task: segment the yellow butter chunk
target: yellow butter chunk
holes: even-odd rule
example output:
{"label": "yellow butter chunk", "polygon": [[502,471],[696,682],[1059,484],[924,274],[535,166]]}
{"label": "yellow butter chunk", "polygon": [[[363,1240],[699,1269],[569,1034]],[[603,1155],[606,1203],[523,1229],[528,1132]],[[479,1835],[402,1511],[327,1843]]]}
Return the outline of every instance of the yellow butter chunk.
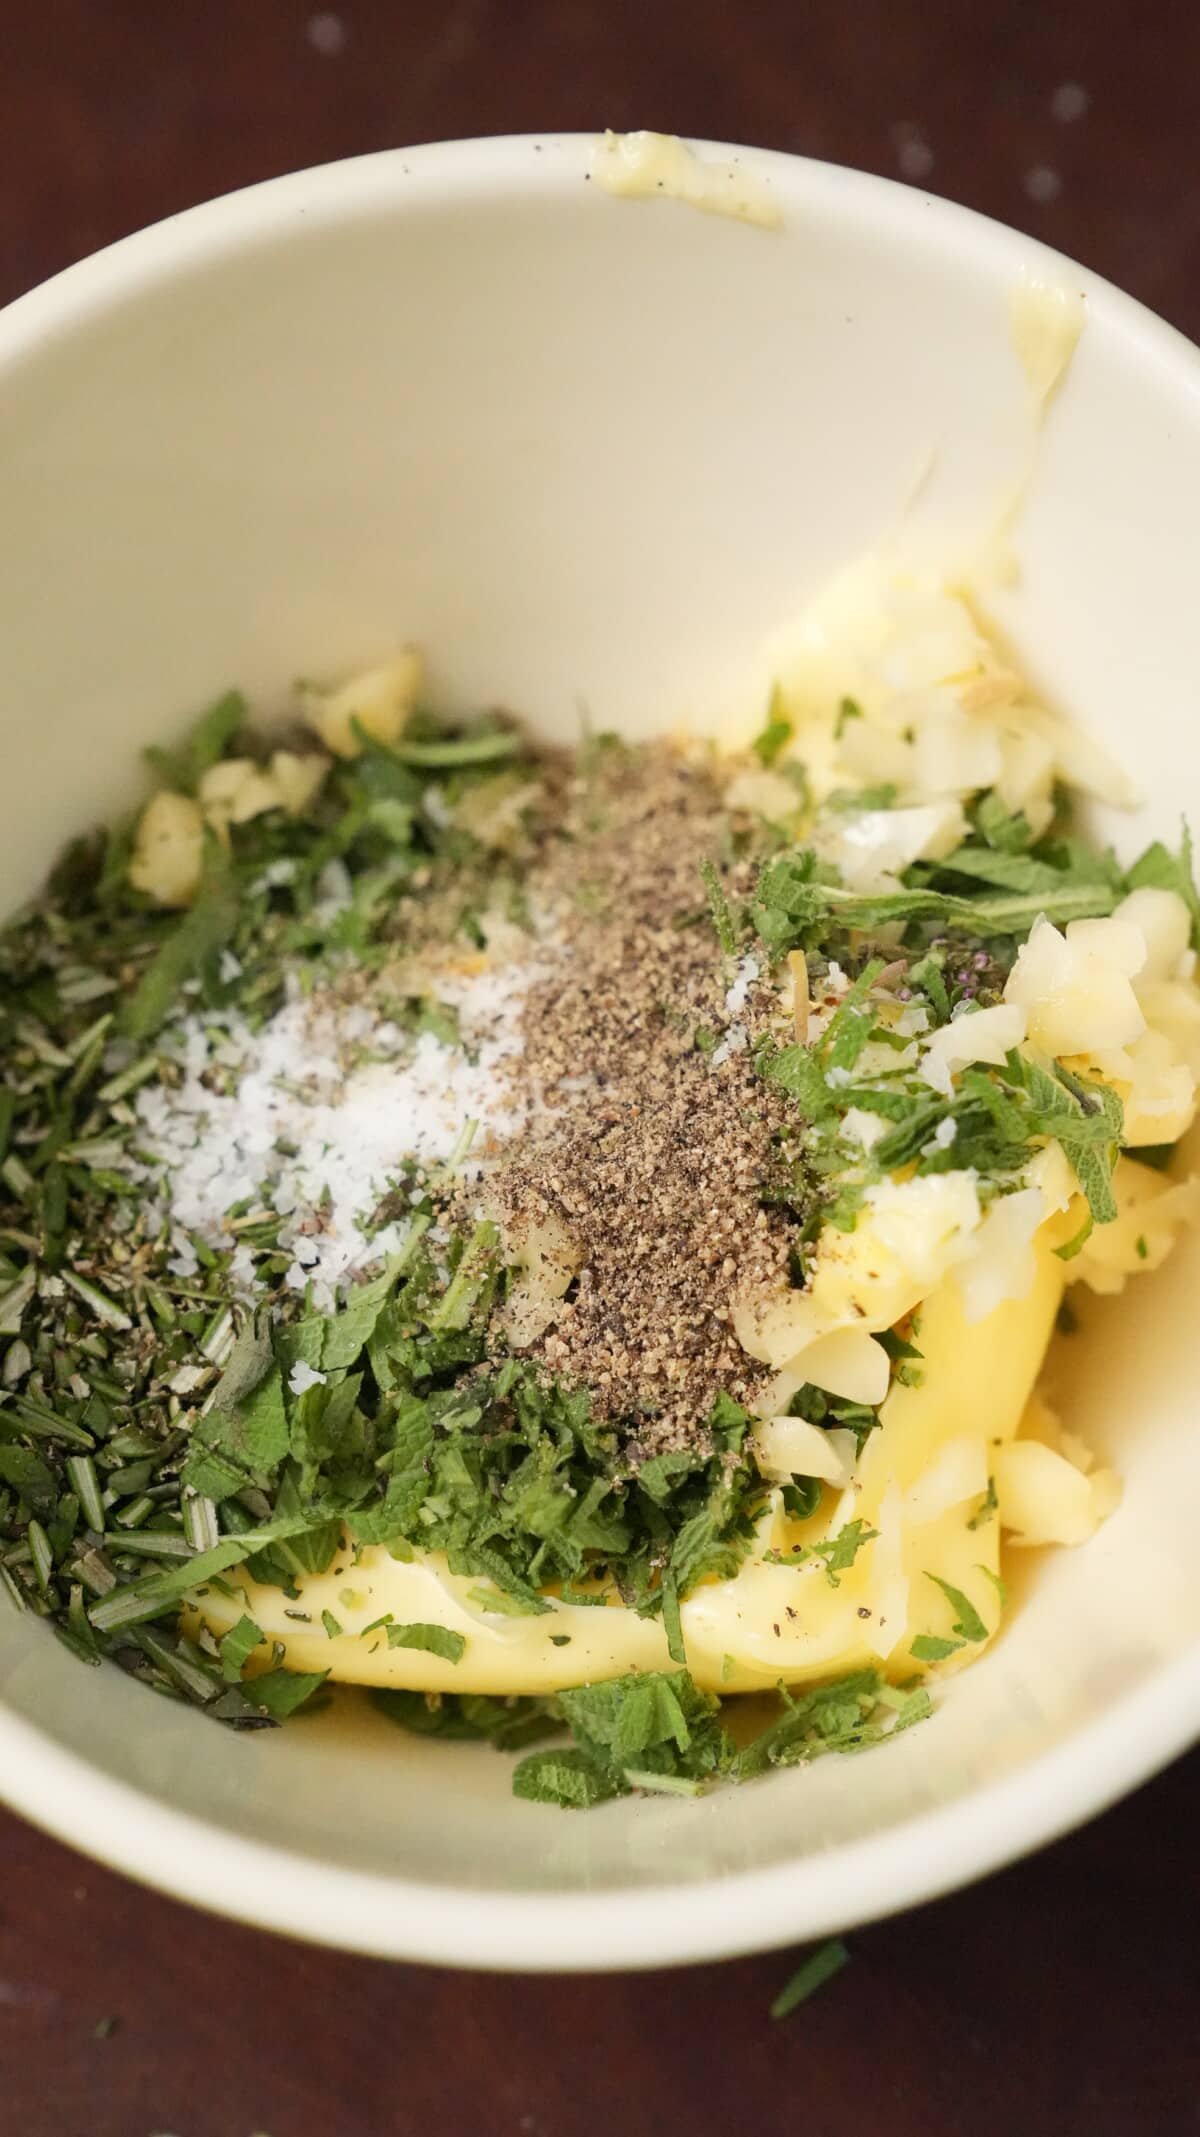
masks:
{"label": "yellow butter chunk", "polygon": [[1077,1545],[1087,1542],[1120,1501],[1120,1484],[1112,1470],[1100,1469],[1086,1473],[1050,1446],[1033,1439],[1021,1439],[996,1450],[995,1477],[1000,1519],[1013,1545]]}
{"label": "yellow butter chunk", "polygon": [[1194,1176],[1179,1182],[1133,1159],[1122,1157],[1114,1170],[1113,1187],[1118,1212],[1113,1222],[1095,1228],[1072,1266],[1071,1278],[1085,1282],[1094,1292],[1111,1294],[1122,1290],[1129,1276],[1158,1268],[1170,1252],[1182,1228],[1200,1217],[1200,1179]]}
{"label": "yellow butter chunk", "polygon": [[326,748],[345,759],[359,755],[362,745],[355,728],[384,744],[397,742],[413,709],[422,683],[422,663],[419,653],[408,648],[390,662],[359,674],[331,693],[308,688],[303,693],[304,715]]}
{"label": "yellow butter chunk", "polygon": [[[850,1488],[827,1487],[819,1511],[803,1524],[788,1520],[775,1493],[748,1558],[734,1578],[704,1582],[681,1602],[681,1619],[689,1668],[700,1686],[719,1692],[747,1691],[881,1664],[898,1679],[913,1673],[912,1641],[920,1633],[953,1640],[956,1609],[928,1575],[936,1575],[966,1594],[990,1636],[999,1621],[999,1598],[988,1576],[998,1571],[999,1527],[983,1503],[995,1445],[1015,1434],[1044,1355],[1062,1290],[1063,1265],[1042,1239],[1032,1289],[971,1327],[954,1280],[945,1281],[923,1307],[916,1342],[922,1354],[920,1386],[893,1386]],[[347,1544],[324,1575],[296,1575],[297,1598],[253,1581],[243,1569],[226,1577],[234,1595],[204,1590],[189,1604],[188,1621],[222,1635],[246,1612],[296,1671],[328,1670],[335,1679],[371,1685],[492,1694],[543,1694],[598,1678],[671,1667],[663,1625],[616,1604],[551,1603],[544,1615],[509,1617],[487,1582],[450,1574],[441,1555],[417,1553],[406,1563],[376,1545],[355,1550]],[[827,1542],[854,1519],[879,1532],[831,1582],[820,1555],[789,1563],[794,1548]],[[387,1618],[397,1626],[437,1624],[463,1636],[463,1654],[456,1664],[422,1650],[388,1645]],[[954,1651],[950,1668],[982,1651],[978,1639]],[[323,1612],[340,1628],[331,1637],[323,1627]],[[784,1563],[765,1563],[767,1549],[779,1553]]]}
{"label": "yellow butter chunk", "polygon": [[197,802],[185,795],[164,790],[153,796],[143,812],[137,828],[135,848],[128,872],[131,885],[165,907],[183,907],[190,903],[199,885],[203,868],[204,816]]}

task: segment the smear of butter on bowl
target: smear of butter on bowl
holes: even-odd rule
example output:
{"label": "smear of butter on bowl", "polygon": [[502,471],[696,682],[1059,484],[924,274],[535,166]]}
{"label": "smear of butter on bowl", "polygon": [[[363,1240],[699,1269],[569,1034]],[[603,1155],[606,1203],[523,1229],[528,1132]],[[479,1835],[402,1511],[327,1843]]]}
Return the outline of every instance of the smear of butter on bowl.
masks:
{"label": "smear of butter on bowl", "polygon": [[1013,536],[1016,524],[1022,512],[1036,472],[1040,437],[1050,404],[1066,376],[1086,321],[1084,297],[1077,289],[1043,280],[1027,273],[1011,289],[1009,300],[1009,330],[1012,349],[1020,365],[1027,387],[1028,435],[1021,468],[1003,500],[993,528],[972,561],[970,575],[978,582],[1002,587],[1017,584],[1020,574]]}
{"label": "smear of butter on bowl", "polygon": [[1066,374],[1085,322],[1085,305],[1080,291],[1027,276],[1013,288],[1010,299],[1010,328],[1012,345],[1022,367],[1032,400],[1034,420],[1040,424],[1057,389]]}
{"label": "smear of butter on bowl", "polygon": [[609,130],[598,140],[592,164],[592,175],[606,191],[621,197],[654,198],[659,196],[681,201],[704,212],[723,215],[769,230],[782,226],[783,212],[762,181],[736,160],[704,163],[679,137],[643,130],[621,134]]}

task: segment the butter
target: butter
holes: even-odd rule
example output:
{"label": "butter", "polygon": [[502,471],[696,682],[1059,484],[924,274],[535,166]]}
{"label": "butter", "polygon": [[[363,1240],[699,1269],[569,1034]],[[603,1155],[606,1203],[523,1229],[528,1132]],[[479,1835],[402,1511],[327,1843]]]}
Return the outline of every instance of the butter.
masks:
{"label": "butter", "polygon": [[[912,1674],[911,1639],[918,1633],[947,1634],[949,1607],[928,1572],[968,1591],[991,1631],[999,1618],[995,1595],[982,1568],[999,1571],[999,1528],[994,1519],[970,1530],[978,1498],[940,1505],[931,1520],[905,1518],[904,1498],[965,1434],[978,1444],[985,1474],[993,1442],[1015,1434],[1043,1356],[1062,1290],[1064,1266],[1044,1243],[1039,1249],[1037,1278],[1028,1298],[1008,1301],[969,1329],[956,1284],[948,1280],[925,1302],[920,1333],[924,1378],[920,1387],[893,1387],[859,1465],[858,1484],[833,1496],[805,1523],[786,1518],[775,1494],[750,1555],[733,1578],[703,1582],[680,1605],[688,1666],[699,1685],[721,1693],[761,1690],[882,1663],[899,1679]],[[225,1576],[233,1595],[210,1589],[189,1600],[184,1627],[223,1635],[247,1612],[271,1642],[280,1642],[286,1666],[364,1685],[500,1695],[541,1694],[628,1672],[671,1668],[663,1624],[614,1603],[600,1606],[551,1602],[545,1614],[515,1617],[485,1608],[488,1583],[451,1574],[440,1554],[418,1552],[407,1562],[373,1546],[339,1552],[328,1573],[296,1576],[297,1597],[253,1581],[243,1567]],[[794,1565],[765,1563],[765,1552],[823,1540],[856,1517],[878,1532],[832,1586],[819,1559]],[[425,1651],[387,1646],[386,1613],[398,1624],[434,1623],[461,1634],[467,1644],[457,1665]],[[342,1629],[330,1639],[320,1629],[325,1609]]]}
{"label": "butter", "polygon": [[782,211],[762,179],[750,172],[739,160],[705,163],[678,137],[645,130],[620,134],[608,131],[598,140],[590,174],[605,191],[622,198],[668,198],[683,202],[706,213],[721,215],[766,229],[778,229],[783,223]]}
{"label": "butter", "polygon": [[1041,426],[1052,399],[1067,374],[1087,316],[1082,295],[1074,290],[1027,276],[1011,292],[1009,314],[1011,342],[1028,387],[1035,424]]}

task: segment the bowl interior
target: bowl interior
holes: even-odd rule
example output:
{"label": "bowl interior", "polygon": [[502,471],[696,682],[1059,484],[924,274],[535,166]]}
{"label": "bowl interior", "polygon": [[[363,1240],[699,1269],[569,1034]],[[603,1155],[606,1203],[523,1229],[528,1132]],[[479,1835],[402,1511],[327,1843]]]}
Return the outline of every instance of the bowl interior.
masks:
{"label": "bowl interior", "polygon": [[[1200,358],[1125,298],[1026,241],[911,191],[783,158],[754,158],[784,217],[771,233],[663,199],[619,202],[589,179],[587,143],[546,139],[399,153],[279,182],[151,231],[22,301],[0,323],[0,632],[7,664],[2,905],[31,887],[62,836],[129,800],[134,754],[232,681],[269,705],[297,675],[333,676],[417,639],[442,703],[506,702],[556,736],[593,726],[714,725],[763,701],[770,635],[828,572],[880,540],[958,560],[979,547],[1031,453],[1031,412],[1006,323],[1010,293],[1023,272],[1083,290],[1088,325],[1040,443],[1017,538],[1023,574],[990,604],[1045,689],[1128,763],[1148,796],[1143,817],[1106,826],[1128,850],[1200,803],[1200,762],[1188,722],[1195,677],[1193,501],[1200,487]],[[108,1674],[82,1670],[39,1626],[0,1617],[0,1788],[25,1811],[129,1869],[282,1928],[411,1956],[550,1966],[663,1961],[783,1941],[918,1897],[1058,1830],[1171,1753],[1200,1714],[1197,1374],[1184,1313],[1198,1258],[1190,1246],[1136,1298],[1097,1306],[1056,1366],[1071,1422],[1125,1473],[1125,1505],[1090,1547],[1021,1567],[1021,1606],[993,1654],[953,1686],[934,1721],[886,1750],[690,1803],[636,1802],[575,1819],[512,1801],[505,1762],[489,1752],[412,1741],[352,1702],[281,1732],[236,1739]]]}

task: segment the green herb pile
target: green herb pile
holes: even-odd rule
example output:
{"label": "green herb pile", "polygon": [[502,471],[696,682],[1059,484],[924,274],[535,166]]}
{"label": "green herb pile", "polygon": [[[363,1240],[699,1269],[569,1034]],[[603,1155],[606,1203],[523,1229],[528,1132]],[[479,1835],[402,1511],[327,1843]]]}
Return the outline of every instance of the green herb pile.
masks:
{"label": "green herb pile", "polygon": [[[1089,1206],[1079,1233],[1057,1251],[1067,1260],[1079,1252],[1095,1226],[1117,1216],[1111,1176],[1122,1147],[1123,1109],[1118,1094],[1057,1062],[1045,1069],[1012,1051],[1003,1066],[973,1066],[960,1073],[953,1096],[940,1097],[909,1067],[863,1073],[860,1059],[871,1042],[904,1051],[904,1043],[868,999],[879,984],[924,1007],[933,1030],[967,1007],[998,1004],[1018,950],[1040,916],[1062,927],[1075,919],[1109,916],[1126,893],[1146,885],[1180,894],[1193,915],[1193,939],[1200,944],[1200,906],[1186,825],[1178,856],[1156,841],[1127,872],[1110,851],[1098,851],[1057,823],[1037,840],[991,789],[975,799],[969,838],[941,861],[916,863],[904,872],[903,890],[862,896],[845,889],[810,846],[782,853],[762,867],[753,900],[738,912],[725,905],[721,926],[732,951],[759,941],[772,959],[799,948],[819,973],[834,959],[854,981],[815,1043],[780,1047],[764,1037],[756,1050],[760,1073],[794,1099],[810,1127],[803,1165],[826,1184],[803,1229],[806,1244],[825,1223],[852,1230],[867,1186],[908,1167],[920,1175],[974,1167],[983,1200],[1020,1182],[1031,1155],[1048,1141],[1060,1144]],[[879,1116],[889,1127],[866,1155],[843,1135],[843,1118],[851,1108]],[[835,797],[840,809],[888,807],[896,796],[888,789]],[[884,927],[891,931],[888,949],[878,952],[871,937]]]}
{"label": "green herb pile", "polygon": [[[113,1658],[125,1671],[238,1727],[278,1722],[318,1691],[324,1675],[286,1672],[247,1616],[221,1642],[180,1632],[180,1599],[241,1564],[288,1595],[347,1548],[440,1549],[488,1610],[545,1613],[545,1587],[582,1602],[612,1591],[639,1613],[662,1616],[675,1672],[582,1687],[541,1702],[379,1693],[382,1711],[418,1733],[485,1738],[508,1750],[565,1730],[573,1742],[530,1751],[515,1771],[517,1794],[576,1808],[638,1788],[677,1793],[877,1742],[923,1717],[930,1703],[919,1685],[897,1692],[871,1670],[782,1702],[777,1721],[740,1750],[687,1672],[678,1605],[699,1580],[737,1570],[767,1494],[745,1446],[750,1419],[730,1398],[719,1399],[694,1447],[628,1467],[617,1431],[592,1419],[588,1397],[497,1351],[489,1328],[509,1281],[494,1225],[430,1246],[437,1190],[404,1193],[411,1226],[400,1252],[328,1314],[286,1289],[278,1219],[254,1202],[231,1211],[227,1249],[194,1237],[195,1275],[173,1273],[168,1222],[146,1189],[135,1094],[181,1074],[166,1041],[185,1015],[233,1007],[255,1028],[281,1007],[288,975],[380,966],[395,954],[413,898],[450,898],[454,928],[479,943],[482,912],[504,894],[520,917],[520,873],[454,825],[454,804],[482,778],[531,760],[513,728],[492,718],[449,731],[417,717],[399,742],[336,764],[302,820],[275,811],[207,839],[200,893],[183,916],[160,912],[128,885],[132,823],[72,846],[41,896],[0,933],[0,1583],[13,1607],[42,1617],[84,1662]],[[780,851],[762,867],[752,901],[731,905],[717,866],[706,877],[720,948],[837,959],[854,984],[813,1046],[758,1044],[758,1067],[807,1123],[803,1175],[763,1189],[796,1212],[795,1280],[821,1222],[851,1226],[867,1184],[897,1169],[974,1165],[992,1186],[1014,1180],[1038,1143],[1055,1138],[1073,1163],[1095,1222],[1113,1215],[1111,1173],[1122,1130],[1120,1102],[1100,1085],[1020,1060],[965,1072],[947,1100],[905,1070],[859,1075],[864,1048],[888,1036],[869,995],[888,966],[941,1024],[963,1000],[997,1000],[1018,943],[1036,919],[1107,914],[1127,888],[1149,882],[1180,890],[1198,914],[1189,856],[1153,846],[1129,874],[1059,830],[1037,841],[987,793],[974,805],[971,838],[944,861],[912,867],[898,893],[857,897],[804,846]],[[255,748],[243,702],[232,694],[212,708],[180,751],[154,753],[158,779],[186,794],[223,755]],[[869,1433],[879,1413],[804,1389],[792,1407],[813,1422]],[[842,1142],[841,1119],[851,1105],[889,1123],[868,1159]],[[453,1633],[383,1622],[388,1642],[455,1657]],[[253,1255],[256,1310],[236,1305],[227,1269],[235,1245]],[[870,1534],[854,1523],[824,1555],[831,1583]],[[813,1513],[821,1488],[798,1476],[784,1494],[793,1515]],[[344,869],[350,897],[331,913],[320,883],[332,863]],[[917,1377],[916,1344],[891,1337],[895,1374]],[[765,764],[786,738],[776,718],[757,746]],[[943,1122],[955,1124],[952,1149],[932,1140]],[[876,792],[837,805],[888,805]]]}
{"label": "green herb pile", "polygon": [[[164,914],[128,886],[133,824],[72,846],[41,897],[0,935],[2,1092],[0,1125],[0,1578],[14,1607],[41,1615],[84,1661],[103,1659],[237,1727],[278,1722],[315,1693],[324,1677],[268,1666],[261,1630],[245,1615],[221,1642],[179,1631],[181,1599],[240,1565],[294,1597],[297,1577],[326,1569],[343,1542],[443,1549],[490,1609],[544,1613],[543,1586],[585,1601],[612,1587],[629,1607],[664,1618],[672,1658],[684,1663],[678,1599],[708,1574],[730,1575],[746,1551],[766,1491],[743,1447],[750,1419],[727,1397],[718,1402],[696,1447],[643,1463],[635,1478],[622,1463],[618,1433],[591,1420],[588,1399],[488,1350],[488,1318],[508,1283],[493,1225],[429,1251],[433,1199],[404,1192],[411,1225],[404,1249],[332,1314],[313,1313],[281,1284],[291,1257],[259,1203],[231,1212],[229,1250],[192,1237],[197,1273],[173,1273],[167,1224],[138,1178],[138,1089],[179,1075],[166,1041],[184,1014],[235,1006],[254,1026],[282,1005],[287,973],[377,964],[395,952],[403,894],[460,889],[459,929],[479,940],[478,910],[495,897],[495,859],[451,824],[454,800],[522,748],[510,729],[484,721],[455,734],[416,723],[399,745],[337,764],[302,822],[273,813],[208,840],[202,888],[185,915]],[[660,1788],[732,1768],[712,1707],[681,1672],[647,1710],[641,1689],[624,1722],[584,1730],[587,1694],[565,1695],[553,1714],[579,1734],[569,1762],[518,1783],[555,1800],[596,1800],[649,1775]],[[231,694],[212,709],[180,751],[154,754],[157,776],[185,794],[221,756],[251,747],[243,701]],[[417,1694],[409,1712],[510,1740],[510,1702],[427,1703]],[[251,1250],[262,1302],[253,1313],[233,1303],[227,1268],[234,1244]],[[320,879],[332,860],[347,869],[352,898],[331,920],[321,914]],[[430,1646],[439,1629],[386,1624],[389,1643]],[[297,1394],[289,1384],[299,1363],[324,1376]],[[796,1486],[792,1504],[816,1505],[815,1487]],[[619,1709],[623,1686],[596,1695]]]}
{"label": "green herb pile", "polygon": [[901,1688],[887,1684],[876,1670],[862,1670],[797,1696],[780,1687],[778,1718],[740,1747],[723,1724],[720,1700],[698,1689],[684,1670],[670,1673],[647,1673],[564,1691],[553,1698],[502,1700],[384,1690],[371,1695],[379,1709],[402,1727],[420,1734],[488,1740],[505,1751],[520,1749],[539,1738],[568,1732],[573,1743],[529,1752],[514,1770],[514,1790],[518,1796],[567,1808],[586,1808],[635,1790],[694,1796],[713,1778],[743,1781],[829,1753],[847,1753],[877,1746],[930,1714],[930,1694],[917,1682]]}
{"label": "green herb pile", "polygon": [[[184,915],[160,911],[128,884],[135,819],[69,847],[44,893],[0,932],[0,1582],[14,1607],[48,1618],[60,1638],[89,1663],[111,1653],[127,1671],[236,1723],[273,1718],[295,1703],[300,1682],[278,1670],[231,1688],[223,1664],[177,1634],[177,1601],[201,1562],[227,1566],[245,1555],[242,1533],[288,1546],[294,1571],[313,1561],[336,1507],[383,1489],[364,1413],[339,1372],[321,1406],[311,1396],[274,1417],[257,1363],[271,1351],[262,1316],[245,1326],[227,1275],[233,1247],[248,1247],[276,1343],[303,1304],[280,1285],[291,1258],[278,1244],[279,1221],[256,1206],[231,1211],[228,1251],[193,1237],[197,1274],[173,1274],[167,1224],[138,1178],[138,1090],[181,1075],[166,1042],[185,1014],[235,1007],[254,1029],[283,1004],[288,972],[317,975],[384,963],[403,939],[397,904],[407,894],[455,894],[458,926],[474,940],[480,907],[504,894],[503,864],[452,823],[453,805],[475,782],[529,758],[512,728],[487,718],[453,733],[417,718],[394,749],[365,741],[361,756],[335,765],[301,821],[275,811],[207,839],[200,892]],[[181,750],[149,753],[159,781],[190,795],[213,763],[255,747],[242,698],[231,692],[205,715]],[[467,1294],[465,1276],[449,1285],[429,1352],[479,1354],[462,1330],[483,1289]],[[363,1351],[370,1304],[357,1293],[338,1340]],[[346,869],[351,896],[332,913],[320,890],[330,863]],[[302,1320],[291,1338],[297,1357],[319,1340]]]}

